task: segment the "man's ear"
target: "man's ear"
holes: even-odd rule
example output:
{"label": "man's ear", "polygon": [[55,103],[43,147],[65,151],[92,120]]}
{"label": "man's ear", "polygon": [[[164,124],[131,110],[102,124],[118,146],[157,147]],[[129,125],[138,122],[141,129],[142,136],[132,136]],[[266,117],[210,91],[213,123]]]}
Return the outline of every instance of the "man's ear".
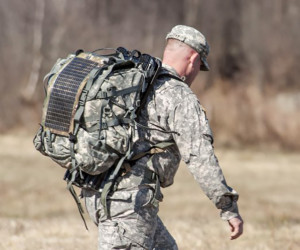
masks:
{"label": "man's ear", "polygon": [[200,56],[196,51],[192,53],[190,57],[190,62],[192,65],[198,60],[200,60],[199,56]]}

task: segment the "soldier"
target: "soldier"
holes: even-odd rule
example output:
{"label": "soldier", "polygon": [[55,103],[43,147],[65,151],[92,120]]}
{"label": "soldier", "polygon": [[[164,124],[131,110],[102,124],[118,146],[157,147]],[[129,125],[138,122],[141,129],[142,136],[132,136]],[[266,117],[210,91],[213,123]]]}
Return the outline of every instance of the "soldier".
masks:
{"label": "soldier", "polygon": [[129,164],[125,164],[123,169],[107,199],[107,203],[110,217],[106,216],[100,200],[101,194],[90,189],[82,189],[82,195],[85,200],[87,210],[90,216],[99,227],[99,249],[178,249],[176,242],[165,227],[157,214],[159,205],[162,199],[161,189],[171,185],[179,165],[180,160],[184,161],[197,182],[208,197],[221,211],[221,218],[228,221],[231,228],[231,239],[237,239],[243,232],[243,221],[239,214],[237,205],[238,193],[227,185],[213,148],[213,136],[205,113],[196,96],[189,87],[200,70],[209,71],[207,60],[209,47],[204,36],[194,28],[182,25],[178,25],[173,28],[166,38],[167,42],[164,52],[162,69],[156,81],[138,118],[138,123],[142,125],[137,127],[134,143],[134,156]]}

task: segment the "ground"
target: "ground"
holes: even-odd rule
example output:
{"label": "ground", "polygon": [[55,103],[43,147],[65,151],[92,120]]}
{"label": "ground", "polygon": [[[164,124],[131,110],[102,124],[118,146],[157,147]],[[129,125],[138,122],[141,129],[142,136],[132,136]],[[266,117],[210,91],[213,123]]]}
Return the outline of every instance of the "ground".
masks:
{"label": "ground", "polygon": [[[293,250],[300,249],[300,201],[299,197],[300,161],[300,154],[265,150],[243,149],[227,149],[215,149],[228,183],[240,193],[239,207],[245,222],[244,235],[234,241],[229,240],[230,234],[228,224],[219,218],[219,213],[212,204],[204,195],[183,164],[180,168],[174,185],[164,190],[164,201],[160,207],[160,216],[177,241],[179,249],[188,250],[198,249],[213,250]],[[89,231],[85,230],[72,197],[66,189],[65,183],[62,179],[64,170],[35,150],[32,143],[32,136],[24,133],[17,133],[13,135],[0,135],[0,249],[19,250],[82,250],[97,250],[97,229],[87,217]]]}

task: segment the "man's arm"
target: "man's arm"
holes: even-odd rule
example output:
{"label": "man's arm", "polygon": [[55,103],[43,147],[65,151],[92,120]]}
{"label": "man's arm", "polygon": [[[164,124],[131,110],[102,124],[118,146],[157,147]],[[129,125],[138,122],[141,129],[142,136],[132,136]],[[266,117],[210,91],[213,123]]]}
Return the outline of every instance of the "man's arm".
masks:
{"label": "man's arm", "polygon": [[194,178],[200,185],[205,194],[207,195],[221,212],[221,218],[229,222],[229,224],[233,230],[232,233],[232,240],[238,237],[241,236],[243,223],[238,211],[237,201],[238,199],[238,193],[227,185],[226,181],[221,169],[217,158],[214,153],[213,142],[213,137],[205,112],[194,95],[191,94],[184,97],[180,103],[176,108],[174,114],[172,114],[170,118],[171,128],[172,129],[180,134],[180,136],[174,134],[174,138],[178,147],[183,160],[187,165]]}

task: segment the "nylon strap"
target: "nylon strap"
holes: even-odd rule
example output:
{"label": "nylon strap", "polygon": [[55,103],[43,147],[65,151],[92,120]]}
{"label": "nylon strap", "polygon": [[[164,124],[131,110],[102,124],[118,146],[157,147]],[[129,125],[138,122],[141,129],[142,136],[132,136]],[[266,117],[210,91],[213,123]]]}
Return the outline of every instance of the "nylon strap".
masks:
{"label": "nylon strap", "polygon": [[91,88],[94,81],[94,80],[99,73],[101,68],[97,67],[90,72],[89,77],[89,78],[85,87],[81,94],[79,102],[79,107],[76,112],[74,118],[74,127],[73,134],[76,135],[79,129],[80,120],[83,113],[84,112],[85,104],[89,91]]}
{"label": "nylon strap", "polygon": [[[121,117],[123,118],[118,118],[110,119],[104,122],[102,122],[102,129],[104,129],[104,127],[110,127],[117,126],[121,124],[133,124],[133,120],[132,119]],[[98,130],[99,129],[99,125],[97,124],[95,124],[91,127],[85,129],[89,132],[94,132]],[[87,119],[86,121],[88,121]]]}
{"label": "nylon strap", "polygon": [[103,91],[99,92],[96,96],[96,98],[103,99],[116,96],[120,96],[129,94],[137,91],[137,90],[141,87],[137,85],[137,86],[130,87],[122,90],[113,90],[105,92]]}
{"label": "nylon strap", "polygon": [[172,142],[161,142],[151,147],[150,150],[146,151],[147,152],[142,152],[138,154],[137,154],[132,158],[130,160],[134,161],[139,159],[147,155],[151,155],[159,153],[164,152],[167,147],[174,145],[174,143]]}
{"label": "nylon strap", "polygon": [[135,121],[134,120],[135,125],[141,128],[143,128],[149,130],[153,130],[158,131],[164,133],[174,134],[181,135],[178,132],[174,131],[167,131],[160,127],[152,123],[151,123],[152,125],[158,127],[156,128],[151,128],[147,126],[145,126]]}
{"label": "nylon strap", "polygon": [[76,191],[75,191],[73,186],[72,185],[68,185],[67,188],[69,190],[77,205],[78,210],[83,221],[86,229],[87,231],[88,229],[85,219],[83,215],[84,211],[81,203],[76,193]]}
{"label": "nylon strap", "polygon": [[126,155],[123,156],[119,161],[117,165],[113,171],[109,176],[109,177],[104,186],[102,191],[100,200],[102,205],[103,205],[104,211],[107,218],[110,218],[110,215],[109,210],[107,206],[107,196],[111,189],[118,175],[122,165],[124,161],[127,157],[129,154],[130,150],[128,150]]}
{"label": "nylon strap", "polygon": [[77,135],[79,128],[80,121],[82,114],[83,114],[86,100],[89,90],[90,90],[95,78],[98,74],[101,68],[97,67],[90,72],[88,80],[84,90],[82,92],[79,102],[79,107],[76,112],[74,118],[74,126],[73,133],[69,133],[70,145],[70,149],[72,168],[72,172],[76,170],[79,167],[77,166],[76,165],[75,152],[74,147],[77,140]]}
{"label": "nylon strap", "polygon": [[150,202],[153,206],[158,207],[159,203],[159,199],[158,196],[159,192],[158,192],[160,187],[160,183],[158,175],[154,172],[148,168],[146,168],[145,171],[144,176],[151,181],[155,181],[155,188],[153,197]]}
{"label": "nylon strap", "polygon": [[45,134],[46,132],[46,141],[48,148],[49,151],[52,152],[53,152],[52,144],[51,135],[51,131],[50,130],[46,130]]}
{"label": "nylon strap", "polygon": [[107,129],[107,127],[105,127],[105,123],[102,120],[102,116],[104,107],[108,104],[109,100],[104,99],[101,104],[100,110],[99,113],[99,137],[100,139],[101,130],[103,129]]}
{"label": "nylon strap", "polygon": [[157,77],[168,77],[173,78],[179,81],[183,82],[183,80],[178,76],[176,76],[176,75],[164,70],[165,71],[160,72]]}
{"label": "nylon strap", "polygon": [[146,104],[147,98],[151,91],[154,82],[158,76],[159,74],[160,68],[161,70],[161,65],[162,65],[161,61],[157,59],[156,61],[157,63],[157,68],[153,77],[152,78],[150,83],[147,88],[145,93],[144,94],[142,99],[141,102],[140,106],[136,112],[137,116],[138,116],[141,110],[144,106]]}
{"label": "nylon strap", "polygon": [[[114,63],[116,64],[112,64],[108,66],[109,65],[106,65],[107,69],[105,73],[104,71],[99,78],[99,81],[101,81],[101,84],[99,84],[97,89],[95,91],[95,95],[93,96],[91,96],[87,99],[90,100],[95,99],[99,93],[101,91],[99,91],[104,81],[113,70],[115,66],[120,65],[120,63]],[[103,67],[105,67],[104,65]],[[104,96],[103,98],[105,98]]]}
{"label": "nylon strap", "polygon": [[79,164],[77,167],[75,156],[75,150],[74,148],[77,141],[77,135],[79,128],[80,120],[82,115],[84,111],[85,104],[89,90],[90,90],[95,78],[99,73],[101,68],[97,67],[90,72],[89,77],[89,78],[84,89],[81,94],[79,102],[79,107],[76,112],[74,118],[74,126],[73,133],[69,133],[70,147],[71,160],[71,164],[72,166],[70,171],[72,175],[71,174],[71,179],[68,183],[67,188],[70,192],[74,199],[77,205],[78,209],[78,210],[86,228],[88,231],[88,228],[85,220],[83,215],[84,211],[76,193],[72,185],[75,179],[77,171],[78,172],[79,171],[81,178],[82,177],[82,173]]}

